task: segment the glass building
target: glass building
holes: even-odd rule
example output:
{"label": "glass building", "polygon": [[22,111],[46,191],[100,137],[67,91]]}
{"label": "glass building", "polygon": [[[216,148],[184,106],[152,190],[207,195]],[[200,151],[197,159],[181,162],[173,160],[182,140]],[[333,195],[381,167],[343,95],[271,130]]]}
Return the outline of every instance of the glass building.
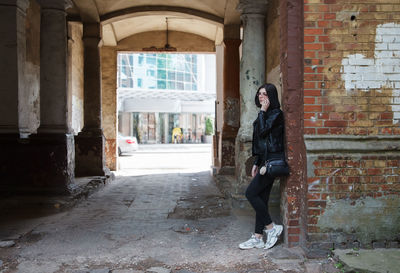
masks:
{"label": "glass building", "polygon": [[[117,82],[118,86],[119,130],[122,134],[136,136],[140,143],[201,143],[206,142],[205,121],[214,119],[216,85],[215,54],[188,54],[166,53],[136,53],[120,52],[118,56],[118,63]],[[178,139],[174,134],[179,127],[181,134]]]}
{"label": "glass building", "polygon": [[192,54],[166,54],[144,53],[133,54],[131,53],[120,53],[118,56],[118,87],[145,89],[157,89],[180,90],[195,91],[199,90],[198,75],[202,73],[198,68],[198,63],[202,64],[202,55]]}

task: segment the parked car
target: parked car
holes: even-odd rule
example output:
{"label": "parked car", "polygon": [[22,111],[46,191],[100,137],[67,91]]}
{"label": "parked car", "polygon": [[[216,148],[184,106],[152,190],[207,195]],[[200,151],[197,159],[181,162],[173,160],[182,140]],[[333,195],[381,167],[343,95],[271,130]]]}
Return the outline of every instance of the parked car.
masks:
{"label": "parked car", "polygon": [[122,153],[129,153],[138,150],[138,143],[136,137],[130,136],[125,136],[119,133],[118,136],[118,153],[119,157]]}

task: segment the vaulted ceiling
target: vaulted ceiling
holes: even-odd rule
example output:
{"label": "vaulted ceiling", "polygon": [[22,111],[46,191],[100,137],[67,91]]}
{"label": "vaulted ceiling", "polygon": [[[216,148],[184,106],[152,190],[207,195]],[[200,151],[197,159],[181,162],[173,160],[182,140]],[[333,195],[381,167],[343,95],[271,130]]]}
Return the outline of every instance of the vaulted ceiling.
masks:
{"label": "vaulted ceiling", "polygon": [[120,40],[139,33],[151,31],[166,30],[166,18],[168,21],[168,30],[186,32],[202,36],[215,42],[215,44],[221,44],[223,37],[223,24],[240,24],[240,14],[236,9],[239,0],[134,0],[73,0],[73,7],[67,11],[69,16],[76,17],[85,22],[101,22],[103,26],[103,41],[105,45],[116,45]]}

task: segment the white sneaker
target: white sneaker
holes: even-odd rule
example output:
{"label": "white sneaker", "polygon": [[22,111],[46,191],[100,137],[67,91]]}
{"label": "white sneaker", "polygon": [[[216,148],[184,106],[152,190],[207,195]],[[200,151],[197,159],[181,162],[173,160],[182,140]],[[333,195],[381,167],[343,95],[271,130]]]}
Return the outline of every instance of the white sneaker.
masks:
{"label": "white sneaker", "polygon": [[239,244],[239,248],[242,249],[260,248],[262,248],[264,247],[264,243],[262,238],[260,239],[255,236],[255,234],[253,234],[250,239],[243,243]]}
{"label": "white sneaker", "polygon": [[264,230],[265,234],[266,232],[267,239],[264,249],[269,249],[273,247],[276,243],[279,237],[283,230],[283,226],[274,224],[272,229],[268,230]]}

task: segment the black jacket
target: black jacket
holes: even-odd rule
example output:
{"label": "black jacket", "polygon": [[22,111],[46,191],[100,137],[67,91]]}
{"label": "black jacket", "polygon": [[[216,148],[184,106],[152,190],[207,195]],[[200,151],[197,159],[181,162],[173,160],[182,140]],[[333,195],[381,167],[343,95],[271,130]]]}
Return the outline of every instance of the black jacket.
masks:
{"label": "black jacket", "polygon": [[268,109],[266,113],[265,111],[260,111],[257,118],[253,123],[253,131],[252,154],[254,156],[256,156],[254,163],[255,165],[260,166],[266,159],[277,158],[284,158],[285,155],[284,150],[284,121],[283,112],[278,108],[272,110]]}

